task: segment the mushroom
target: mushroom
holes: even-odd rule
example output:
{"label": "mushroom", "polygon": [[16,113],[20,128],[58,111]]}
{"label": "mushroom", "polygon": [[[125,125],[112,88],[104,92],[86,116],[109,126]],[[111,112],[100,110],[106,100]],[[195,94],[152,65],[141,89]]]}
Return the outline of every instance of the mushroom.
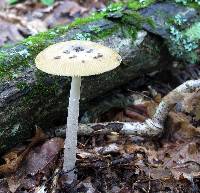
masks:
{"label": "mushroom", "polygon": [[55,75],[64,76],[72,76],[70,95],[69,100],[68,114],[67,121],[66,136],[64,150],[64,156],[63,171],[67,173],[67,180],[69,184],[73,182],[76,178],[74,171],[76,159],[77,133],[78,128],[79,106],[80,93],[81,81],[81,76],[87,76],[100,74],[113,69],[120,65],[121,59],[120,55],[116,52],[109,48],[94,42],[88,41],[74,40],[69,41],[57,43],[48,47],[38,54],[35,60],[36,66],[39,69],[47,73]]}

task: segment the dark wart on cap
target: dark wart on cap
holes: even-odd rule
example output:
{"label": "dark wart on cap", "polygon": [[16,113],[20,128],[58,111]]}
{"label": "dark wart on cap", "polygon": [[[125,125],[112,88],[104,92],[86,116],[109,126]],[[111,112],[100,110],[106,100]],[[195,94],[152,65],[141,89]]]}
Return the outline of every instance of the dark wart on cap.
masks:
{"label": "dark wart on cap", "polygon": [[60,56],[55,56],[54,59],[60,59],[62,57]]}
{"label": "dark wart on cap", "polygon": [[93,59],[97,59],[103,57],[103,54],[98,53],[98,55],[93,57],[95,58]]}
{"label": "dark wart on cap", "polygon": [[84,48],[79,46],[77,47],[76,47],[73,49],[77,52],[85,51],[84,50]]}
{"label": "dark wart on cap", "polygon": [[90,53],[93,52],[93,49],[88,49],[90,50],[86,51],[86,53]]}
{"label": "dark wart on cap", "polygon": [[78,56],[74,55],[70,57],[68,58],[71,59],[72,59],[77,57]]}
{"label": "dark wart on cap", "polygon": [[64,52],[63,50],[63,53],[68,54],[70,54],[70,51],[69,50],[65,50]]}

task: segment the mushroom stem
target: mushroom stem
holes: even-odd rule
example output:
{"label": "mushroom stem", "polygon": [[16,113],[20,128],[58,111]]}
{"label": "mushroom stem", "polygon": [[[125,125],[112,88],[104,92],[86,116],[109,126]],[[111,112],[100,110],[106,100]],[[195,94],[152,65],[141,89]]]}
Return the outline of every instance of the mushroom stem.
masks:
{"label": "mushroom stem", "polygon": [[66,131],[66,135],[64,151],[64,156],[63,171],[68,173],[67,176],[67,183],[71,184],[76,178],[76,175],[74,171],[76,159],[77,138],[78,125],[79,109],[80,90],[81,84],[81,77],[72,77],[71,87],[70,94],[68,110],[67,125]]}

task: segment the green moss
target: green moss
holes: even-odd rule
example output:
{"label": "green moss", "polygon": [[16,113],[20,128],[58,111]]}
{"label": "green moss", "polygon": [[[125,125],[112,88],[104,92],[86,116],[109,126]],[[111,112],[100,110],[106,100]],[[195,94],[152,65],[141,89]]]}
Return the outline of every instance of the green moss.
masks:
{"label": "green moss", "polygon": [[148,18],[144,17],[137,12],[135,11],[129,11],[125,13],[124,12],[122,19],[121,23],[122,23],[121,27],[122,27],[124,34],[125,32],[126,37],[127,35],[133,39],[133,41],[134,41],[137,35],[137,33],[142,27],[145,23],[149,25],[153,28],[155,27],[155,24],[151,18]]}
{"label": "green moss", "polygon": [[110,11],[117,11],[121,10],[125,7],[132,10],[136,10],[135,11],[149,6],[150,5],[156,2],[156,0],[144,0],[140,2],[139,0],[126,0],[122,1],[115,3],[112,4],[107,7],[107,12]]}
{"label": "green moss", "polygon": [[0,52],[0,79],[2,77],[5,72],[4,65],[3,64],[4,60],[7,56],[4,52]]}
{"label": "green moss", "polygon": [[92,13],[91,16],[90,16],[83,18],[76,18],[75,21],[68,25],[68,27],[69,29],[82,25],[86,24],[90,22],[96,21],[102,19],[103,19],[106,14],[105,12],[101,12],[97,13]]}
{"label": "green moss", "polygon": [[0,52],[0,61],[3,60],[6,55],[4,52]]}
{"label": "green moss", "polygon": [[9,53],[6,49],[2,49],[0,52],[2,54],[3,54],[0,60],[0,81],[4,78],[10,79],[14,76],[13,76],[17,75],[12,73],[15,72],[17,73],[17,70],[15,69],[19,69],[23,67],[29,66],[31,63],[31,55],[27,49],[27,47],[22,44],[20,46],[18,45],[13,46],[13,47],[8,49],[9,51]]}
{"label": "green moss", "polygon": [[195,9],[200,10],[200,5],[196,2],[191,2],[187,4],[187,6]]}
{"label": "green moss", "polygon": [[36,84],[30,87],[26,84],[27,83],[22,82],[17,85],[18,88],[22,90],[27,89],[31,89],[31,92],[28,92],[26,96],[23,99],[23,104],[25,104],[30,105],[32,100],[35,100],[36,98],[40,98],[43,102],[49,98],[49,96],[55,96],[57,92],[58,93],[60,88],[59,79],[57,76],[51,77],[51,82],[47,83],[46,80],[46,73],[45,73],[41,71],[36,71],[36,76],[37,80]]}
{"label": "green moss", "polygon": [[139,0],[131,0],[133,1],[129,0],[127,4],[127,6],[129,9],[136,10],[141,9],[147,7],[152,4],[156,2],[156,0],[144,0],[144,1],[140,3]]}
{"label": "green moss", "polygon": [[191,37],[185,34],[184,31],[182,31],[178,30],[175,26],[170,26],[170,39],[168,40],[169,44],[169,50],[172,55],[179,59],[180,59],[186,63],[190,63],[193,64],[199,61],[198,54],[197,56],[198,43],[196,40],[191,38],[192,37],[192,33],[191,36]]}
{"label": "green moss", "polygon": [[200,22],[198,22],[194,24],[188,29],[184,32],[186,36],[190,38],[192,40],[200,40]]}
{"label": "green moss", "polygon": [[100,31],[97,31],[93,34],[92,35],[91,40],[102,39],[103,39],[111,35],[116,31],[117,31],[117,30],[119,27],[120,26],[116,24],[113,28],[108,29],[104,30],[100,29]]}
{"label": "green moss", "polygon": [[27,83],[25,82],[18,82],[16,86],[18,89],[23,90],[28,88],[29,87]]}
{"label": "green moss", "polygon": [[174,0],[176,3],[189,7],[199,10],[200,10],[200,1],[198,0]]}
{"label": "green moss", "polygon": [[[42,96],[43,98],[47,98],[53,94],[55,94],[55,93],[59,87],[58,86],[56,83],[56,82],[51,85],[47,86],[44,86],[44,84],[42,81],[38,83],[32,88],[31,93],[26,99],[32,99],[36,97]],[[26,101],[29,102],[29,101],[30,100]]]}
{"label": "green moss", "polygon": [[125,6],[128,5],[122,2],[116,2],[118,3],[113,3],[108,6],[107,7],[107,8],[103,10],[104,13],[117,12],[121,11],[125,8],[123,7],[127,7]]}
{"label": "green moss", "polygon": [[116,31],[117,31],[120,26],[120,25],[116,23],[113,27],[106,29],[101,28],[98,26],[88,26],[88,27],[90,31],[90,33],[86,33],[76,34],[74,38],[75,39],[90,40],[94,41],[99,39],[103,39],[111,35]]}
{"label": "green moss", "polygon": [[126,38],[127,37],[131,37],[131,39],[135,40],[135,39],[137,35],[137,30],[133,27],[129,25],[128,24],[125,28],[125,26],[121,26],[121,28]]}
{"label": "green moss", "polygon": [[148,17],[144,17],[137,12],[133,11],[129,11],[129,12],[124,13],[122,20],[122,23],[125,25],[130,24],[134,26],[135,28],[140,29],[141,29],[143,24],[147,23],[148,24],[152,27],[153,27],[154,29],[155,25],[152,19]]}

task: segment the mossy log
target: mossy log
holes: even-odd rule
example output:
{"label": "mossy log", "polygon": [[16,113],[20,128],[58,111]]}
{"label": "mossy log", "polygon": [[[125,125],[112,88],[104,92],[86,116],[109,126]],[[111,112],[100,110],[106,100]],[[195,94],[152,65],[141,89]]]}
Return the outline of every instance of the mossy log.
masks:
{"label": "mossy log", "polygon": [[[84,19],[79,19],[67,26],[62,26],[26,39],[16,45],[0,48],[0,153],[31,136],[31,133],[36,125],[45,128],[52,127],[59,124],[65,123],[67,108],[67,104],[70,85],[70,78],[66,77],[60,77],[48,75],[36,69],[34,63],[34,59],[37,54],[47,46],[57,42],[74,39],[92,40],[108,46],[119,52],[123,59],[123,61],[119,68],[101,75],[83,78],[82,84],[81,101],[81,113],[87,109],[88,104],[91,100],[144,74],[150,72],[163,68],[171,65],[171,58],[168,52],[164,39],[142,30],[142,26],[149,31],[154,28],[152,23],[147,17],[146,12],[142,13],[146,16],[144,17],[134,10],[150,5],[149,4],[154,2],[152,0],[142,5],[137,3],[124,5],[121,3],[110,6],[105,10]],[[156,22],[155,18],[152,19]]]}

